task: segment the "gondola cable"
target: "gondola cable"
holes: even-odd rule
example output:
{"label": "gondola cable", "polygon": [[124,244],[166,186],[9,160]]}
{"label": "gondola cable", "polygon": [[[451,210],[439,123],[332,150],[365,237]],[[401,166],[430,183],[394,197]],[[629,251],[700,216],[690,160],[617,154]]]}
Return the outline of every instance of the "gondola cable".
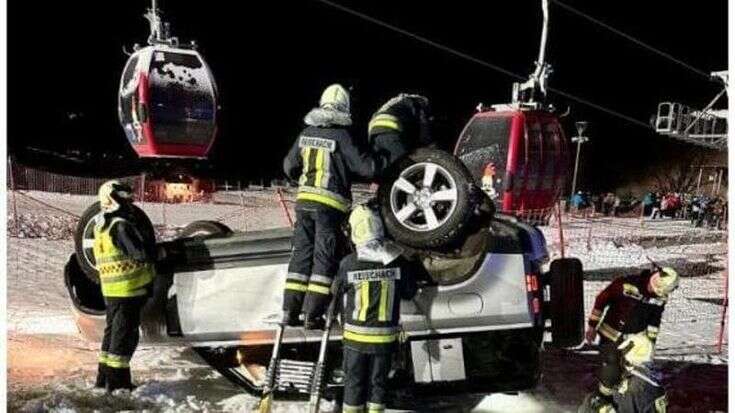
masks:
{"label": "gondola cable", "polygon": [[[401,28],[371,16],[348,7],[328,0],[314,0],[338,10],[408,37],[453,55],[499,72],[513,78],[520,80],[525,80],[525,77],[494,64],[475,57]],[[608,108],[559,89],[548,87],[549,91],[557,94],[566,98],[577,102],[647,129],[652,129],[649,124],[633,117]]]}
{"label": "gondola cable", "polygon": [[708,73],[693,66],[671,55],[645,43],[642,41],[615,28],[587,14],[564,3],[558,0],[549,0],[552,2],[562,8],[574,14],[600,26],[636,44],[641,47],[672,61],[693,72],[709,80],[712,80],[712,76]]}

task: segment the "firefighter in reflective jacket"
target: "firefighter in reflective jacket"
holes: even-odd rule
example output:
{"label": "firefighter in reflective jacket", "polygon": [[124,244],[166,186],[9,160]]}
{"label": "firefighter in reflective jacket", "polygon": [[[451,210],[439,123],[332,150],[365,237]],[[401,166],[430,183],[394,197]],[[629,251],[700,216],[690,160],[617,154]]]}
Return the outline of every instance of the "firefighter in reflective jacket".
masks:
{"label": "firefighter in reflective jacket", "polygon": [[102,292],[106,306],[106,324],[99,358],[98,373],[95,386],[105,388],[109,391],[133,388],[129,363],[139,341],[140,312],[148,297],[155,273],[154,264],[155,245],[147,245],[136,226],[131,214],[132,194],[130,187],[114,180],[104,183],[99,190],[99,199],[102,212],[97,218],[94,229],[94,242],[93,249],[96,269],[99,273]]}
{"label": "firefighter in reflective jacket", "polygon": [[401,93],[387,101],[374,113],[369,122],[368,131],[370,145],[373,152],[388,159],[388,165],[392,165],[396,161],[415,148],[429,145],[432,141],[430,132],[431,118],[429,100],[421,95]]}
{"label": "firefighter in reflective jacket", "polygon": [[[673,268],[654,266],[654,270],[645,270],[641,273],[617,278],[602,291],[598,295],[588,321],[586,340],[591,343],[599,333],[600,339],[599,345],[602,365],[598,372],[598,389],[586,399],[580,411],[585,412],[615,412],[616,399],[621,397],[629,399],[643,395],[654,396],[649,402],[647,408],[636,409],[636,411],[656,412],[665,411],[666,402],[665,393],[661,387],[659,391],[648,389],[645,394],[633,395],[625,379],[626,373],[635,372],[635,368],[653,359],[652,355],[662,316],[669,294],[678,287],[679,277]],[[648,383],[656,383],[652,379]]]}
{"label": "firefighter in reflective jacket", "polygon": [[351,183],[354,176],[371,179],[382,169],[383,162],[377,161],[369,154],[360,150],[353,140],[348,128],[352,125],[349,93],[341,86],[335,83],[324,90],[318,107],[310,111],[304,118],[306,126],[290,150],[284,161],[284,171],[288,177],[299,182],[296,207],[296,220],[292,242],[293,252],[288,268],[283,301],[284,323],[296,326],[299,322],[299,315],[304,312],[304,323],[307,328],[319,328],[322,324],[322,316],[327,306],[330,289],[339,261],[337,246],[338,233],[351,204]]}
{"label": "firefighter in reflective jacket", "polygon": [[341,261],[337,278],[332,290],[342,301],[344,389],[343,412],[362,412],[367,405],[367,412],[383,412],[392,354],[398,347],[400,300],[413,298],[417,291],[416,279],[429,277],[421,264],[409,261],[402,257],[400,248],[385,240],[383,226],[379,216],[376,212],[365,206],[357,206],[350,216],[351,238],[357,250]]}

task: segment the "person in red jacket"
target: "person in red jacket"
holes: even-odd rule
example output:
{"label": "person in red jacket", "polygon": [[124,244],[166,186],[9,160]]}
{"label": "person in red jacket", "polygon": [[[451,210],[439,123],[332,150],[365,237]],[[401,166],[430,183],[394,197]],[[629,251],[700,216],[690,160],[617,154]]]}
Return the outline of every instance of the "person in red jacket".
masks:
{"label": "person in red jacket", "polygon": [[[614,412],[615,406],[613,397],[621,384],[625,370],[625,357],[627,352],[638,352],[631,345],[641,346],[639,338],[643,337],[650,341],[647,345],[652,351],[657,338],[662,316],[669,294],[678,287],[679,277],[674,269],[667,267],[662,268],[655,265],[653,270],[645,270],[638,274],[623,276],[612,281],[596,298],[594,306],[589,317],[586,339],[591,344],[599,334],[600,338],[599,346],[602,365],[598,371],[598,389],[588,398],[580,411],[601,413]],[[664,401],[653,401],[660,406]],[[632,336],[638,339],[631,340]]]}

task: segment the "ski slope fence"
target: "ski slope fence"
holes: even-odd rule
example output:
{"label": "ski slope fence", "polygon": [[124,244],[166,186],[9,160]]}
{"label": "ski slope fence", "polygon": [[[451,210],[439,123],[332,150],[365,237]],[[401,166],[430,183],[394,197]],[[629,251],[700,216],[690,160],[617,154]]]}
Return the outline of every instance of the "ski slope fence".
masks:
{"label": "ski slope fence", "polygon": [[[589,313],[597,293],[615,277],[638,272],[651,266],[651,260],[662,266],[672,266],[682,275],[681,287],[672,295],[663,318],[662,334],[672,333],[672,350],[684,354],[707,351],[713,353],[722,352],[726,335],[727,299],[727,230],[694,227],[688,220],[667,218],[652,220],[636,214],[626,217],[612,217],[594,213],[565,212],[561,206],[548,210],[518,212],[523,220],[537,224],[546,238],[550,258],[575,257],[582,261],[585,274],[585,313]],[[54,268],[49,276],[59,276],[66,258],[52,254],[51,262],[44,262],[43,242],[59,241],[65,257],[73,251],[73,237],[78,220],[89,206],[96,201],[97,188],[105,179],[60,175],[16,165],[9,172],[9,190],[7,196],[8,260],[9,270],[24,271],[26,267]],[[174,238],[186,225],[198,220],[212,220],[220,222],[237,231],[249,231],[293,225],[294,188],[279,186],[266,187],[252,186],[245,190],[228,185],[226,190],[218,190],[207,197],[191,202],[175,203],[151,202],[136,191],[136,203],[150,218],[161,241]],[[360,186],[354,193],[356,202],[373,196],[375,188]],[[136,189],[144,177],[120,177]]]}
{"label": "ski slope fence", "polygon": [[682,219],[663,218],[654,220],[638,217],[613,217],[595,213],[581,214],[557,213],[552,218],[548,226],[542,229],[546,236],[551,260],[562,257],[576,257],[582,261],[585,275],[585,311],[588,315],[597,293],[616,277],[636,273],[652,267],[652,261],[661,266],[673,267],[681,276],[680,288],[672,294],[666,307],[661,330],[662,334],[677,334],[671,339],[677,341],[678,348],[688,350],[721,352],[727,332],[728,246],[727,231],[708,228],[695,227],[692,222]]}

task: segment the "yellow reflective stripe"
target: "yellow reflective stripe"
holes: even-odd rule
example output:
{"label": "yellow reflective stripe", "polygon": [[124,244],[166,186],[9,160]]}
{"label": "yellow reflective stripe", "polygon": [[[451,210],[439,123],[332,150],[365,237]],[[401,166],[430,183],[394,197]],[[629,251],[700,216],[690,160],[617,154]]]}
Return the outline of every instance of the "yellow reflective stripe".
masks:
{"label": "yellow reflective stripe", "polygon": [[349,211],[349,206],[344,204],[341,202],[327,196],[303,192],[300,192],[297,196],[297,200],[307,200],[316,202],[324,204],[339,210],[345,212]]}
{"label": "yellow reflective stripe", "polygon": [[302,150],[303,166],[303,172],[305,176],[308,172],[310,167],[309,160],[311,152],[311,147],[307,147]]}
{"label": "yellow reflective stripe", "polygon": [[614,393],[614,389],[608,387],[601,383],[598,383],[598,389],[601,394],[606,395],[608,396],[613,394]]}
{"label": "yellow reflective stripe", "polygon": [[323,176],[321,180],[321,187],[325,189],[329,187],[331,176],[330,170],[331,166],[331,153],[326,147],[323,151],[323,167],[322,165]]}
{"label": "yellow reflective stripe", "polygon": [[303,292],[307,291],[307,286],[308,285],[295,282],[286,282],[285,287],[286,290],[290,290]]}
{"label": "yellow reflective stripe", "polygon": [[373,403],[369,402],[367,404],[367,409],[368,413],[380,413],[385,411],[385,405],[377,403]]}
{"label": "yellow reflective stripe", "polygon": [[144,287],[153,281],[154,276],[152,268],[148,267],[144,267],[130,276],[124,276],[125,279],[121,281],[110,282],[105,278],[101,278],[101,284],[103,296],[110,297],[131,297],[140,296],[146,294]]}
{"label": "yellow reflective stripe", "polygon": [[370,131],[374,128],[381,127],[383,127],[400,131],[401,129],[398,123],[393,121],[387,120],[376,120],[370,123]]}
{"label": "yellow reflective stripe", "polygon": [[364,405],[354,406],[343,403],[343,413],[360,413],[364,412],[365,408],[365,406]]}
{"label": "yellow reflective stripe", "polygon": [[390,286],[389,281],[383,280],[380,281],[381,286],[379,306],[379,310],[378,319],[380,321],[387,321],[387,317],[388,309],[387,310],[388,302],[388,295]]}
{"label": "yellow reflective stripe", "polygon": [[598,328],[599,333],[606,337],[607,338],[613,341],[616,341],[623,334],[605,323],[601,323]]}
{"label": "yellow reflective stripe", "polygon": [[104,364],[106,364],[107,358],[107,352],[100,352],[98,359],[99,363]]}
{"label": "yellow reflective stripe", "polygon": [[104,283],[108,283],[110,284],[135,280],[136,278],[140,276],[139,272],[144,268],[140,267],[136,272],[120,275],[114,275],[106,274],[101,271],[100,272],[101,281]]}
{"label": "yellow reflective stripe", "polygon": [[310,283],[307,288],[308,291],[326,295],[330,295],[330,288],[328,287],[323,286],[311,283]]}
{"label": "yellow reflective stripe", "polygon": [[364,343],[373,344],[384,344],[394,342],[397,338],[397,334],[381,335],[374,335],[362,334],[349,331],[343,331],[343,338],[347,340]]}
{"label": "yellow reflective stripe", "polygon": [[324,175],[324,159],[327,152],[323,149],[317,149],[316,162],[316,168],[315,187],[321,187],[322,179]]}
{"label": "yellow reflective stripe", "polygon": [[388,114],[377,114],[371,121],[371,123],[377,121],[390,121],[395,123],[399,123],[399,119],[395,116]]}
{"label": "yellow reflective stripe", "polygon": [[361,281],[360,285],[361,301],[361,306],[358,318],[359,321],[365,321],[367,316],[367,312],[369,305],[370,300],[369,291],[369,281]]}
{"label": "yellow reflective stripe", "polygon": [[112,354],[108,354],[106,358],[106,365],[113,368],[129,368],[129,363],[130,357],[116,355]]}
{"label": "yellow reflective stripe", "polygon": [[112,263],[123,260],[127,257],[123,256],[125,255],[119,254],[107,256],[100,254],[100,258],[95,260],[96,265],[98,265]]}

